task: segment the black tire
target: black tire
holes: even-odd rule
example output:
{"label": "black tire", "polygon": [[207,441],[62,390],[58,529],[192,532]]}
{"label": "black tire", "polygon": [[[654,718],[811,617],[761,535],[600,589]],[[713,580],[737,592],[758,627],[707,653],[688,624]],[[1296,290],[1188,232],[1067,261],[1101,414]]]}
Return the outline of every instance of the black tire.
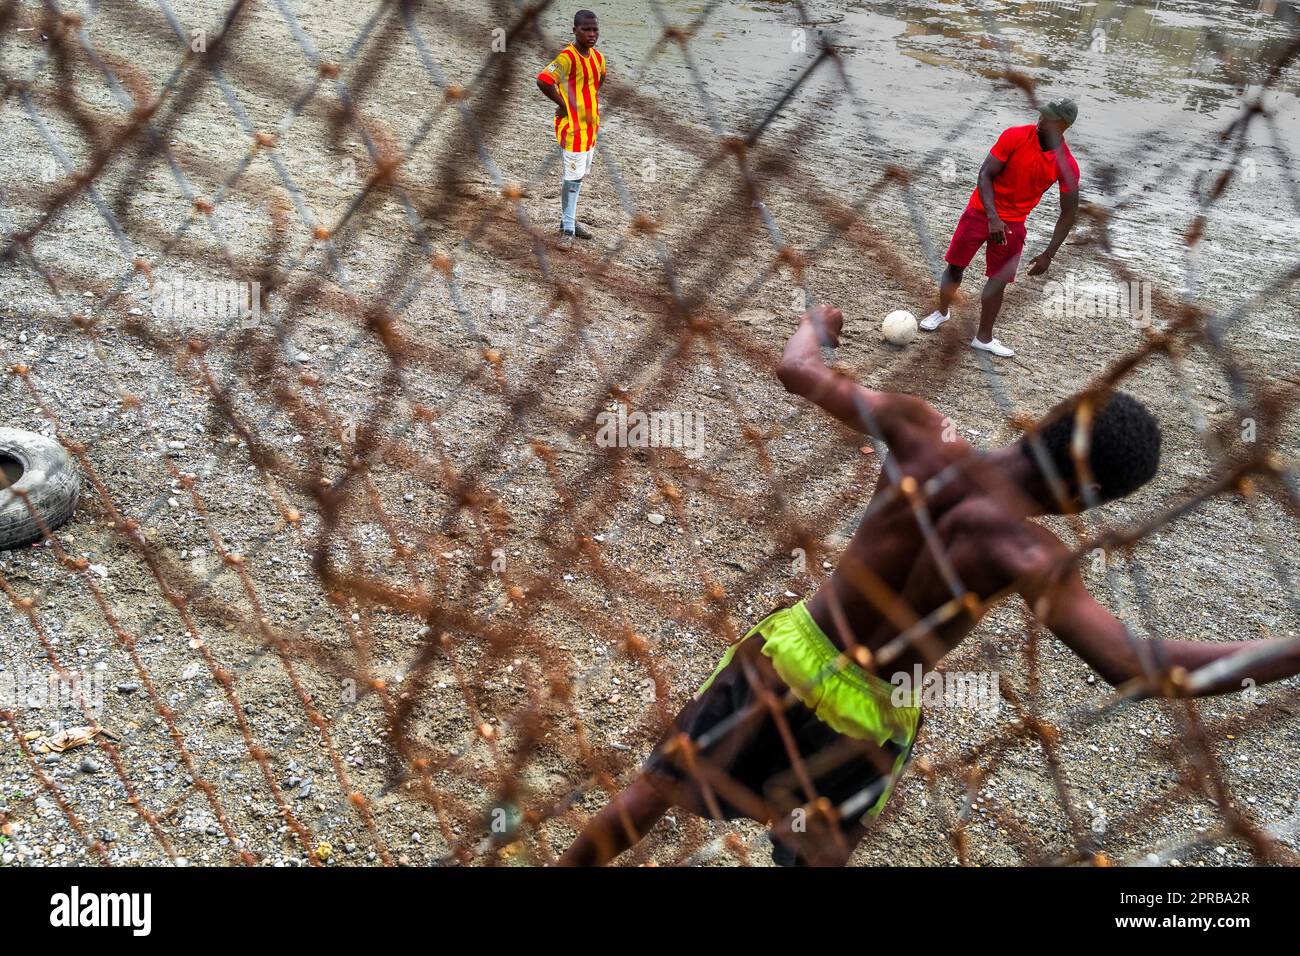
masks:
{"label": "black tire", "polygon": [[[58,442],[35,433],[0,427],[0,493],[0,550],[15,548],[44,539],[46,530],[51,532],[69,520],[74,512],[80,489],[80,479],[68,453]],[[16,468],[22,471],[11,488],[8,478]],[[15,490],[27,495],[26,503]],[[33,516],[28,503],[40,518]]]}

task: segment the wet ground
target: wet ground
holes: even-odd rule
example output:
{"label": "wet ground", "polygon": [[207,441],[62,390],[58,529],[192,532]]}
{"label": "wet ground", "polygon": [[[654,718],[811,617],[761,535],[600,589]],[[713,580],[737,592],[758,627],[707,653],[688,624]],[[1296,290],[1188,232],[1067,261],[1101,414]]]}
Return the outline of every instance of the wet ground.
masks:
{"label": "wet ground", "polygon": [[[1,620],[9,666],[48,667],[47,650],[109,675],[103,722],[122,733],[126,772],[176,848],[163,851],[100,754],[88,772],[75,752],[39,764],[93,833],[107,832],[112,861],[232,862],[233,843],[195,779],[210,782],[239,843],[267,863],[301,864],[326,840],[336,862],[444,862],[455,843],[475,859],[544,860],[605,797],[592,780],[589,747],[625,780],[654,741],[656,716],[678,707],[757,614],[817,585],[821,561],[792,574],[788,522],[819,525],[832,561],[880,467],[861,442],[783,392],[770,370],[805,298],[789,268],[770,276],[776,236],[807,253],[806,288],[845,307],[848,333],[836,363],[862,381],[923,394],[981,447],[1015,439],[1006,408],[1037,416],[1144,341],[1125,316],[1049,320],[1046,280],[1015,285],[998,332],[1019,351],[1015,362],[985,368],[964,349],[959,321],[899,352],[878,341],[879,318],[896,307],[926,313],[933,275],[982,157],[1003,127],[1033,120],[1023,92],[990,76],[1006,65],[1081,103],[1070,144],[1082,167],[1085,201],[1112,212],[1109,256],[1082,225],[1047,278],[1100,284],[1122,264],[1156,293],[1158,324],[1185,290],[1212,311],[1242,310],[1229,339],[1250,386],[1285,382],[1300,364],[1296,290],[1267,285],[1295,256],[1296,68],[1266,100],[1274,125],[1253,124],[1239,156],[1217,150],[1214,141],[1295,27],[1240,4],[818,4],[804,24],[789,3],[718,4],[689,47],[646,58],[658,33],[653,9],[622,3],[600,12],[611,75],[599,163],[584,188],[580,215],[598,239],[544,273],[516,215],[549,228],[557,205],[547,108],[528,77],[470,101],[501,179],[527,185],[520,209],[510,208],[422,65],[418,47],[402,37],[357,102],[375,133],[405,144],[436,114],[402,167],[402,186],[426,214],[427,249],[413,241],[407,211],[390,195],[368,204],[330,257],[312,227],[337,221],[371,166],[355,127],[335,136],[325,104],[283,123],[315,74],[273,4],[254,7],[239,44],[259,71],[230,67],[236,98],[257,130],[278,130],[275,160],[258,152],[214,220],[162,255],[159,249],[193,209],[164,164],[109,166],[97,184],[131,237],[121,244],[91,201],[74,201],[32,245],[59,280],[57,293],[30,267],[0,271],[0,362],[28,364],[44,399],[103,479],[59,538],[90,575],[69,573],[45,547],[0,557],[13,597]],[[1008,863],[1068,854],[1086,829],[1111,856],[1128,862],[1209,831],[1208,844],[1169,852],[1179,863],[1250,862],[1245,844],[1213,836],[1214,801],[1179,788],[1188,769],[1177,712],[1152,703],[1087,729],[1068,722],[1106,690],[1070,652],[1047,640],[1030,663],[1019,607],[994,612],[950,666],[997,666],[1044,718],[1062,723],[1062,771],[1080,818],[1064,814],[1040,747],[1015,742],[967,808],[973,862]],[[1086,577],[1097,596],[1143,634],[1218,640],[1297,633],[1293,591],[1272,572],[1298,573],[1295,519],[1271,501],[1217,498]],[[351,425],[367,421],[395,445],[345,503],[341,561],[528,639],[503,651],[463,632],[418,685],[407,680],[428,639],[418,615],[358,600],[335,604],[312,572],[321,519],[294,469],[344,472]],[[282,238],[287,278],[262,330],[213,346],[206,357],[250,434],[233,430],[172,329],[143,336],[130,309],[150,311],[137,255],[159,276],[246,278]],[[1237,427],[1233,388],[1215,357],[1193,348],[1182,376],[1158,360],[1126,380],[1165,427],[1164,470],[1151,487],[1089,519],[1085,532],[1137,522],[1182,499],[1213,473],[1200,426]],[[1238,806],[1268,826],[1296,812],[1299,751],[1293,681],[1250,700],[1225,697],[1202,706]],[[6,863],[93,859],[14,740],[0,743],[0,810],[13,825]],[[589,440],[612,388],[706,416],[703,458],[632,454],[611,463]],[[952,778],[933,793],[911,775],[857,862],[948,864],[962,796]],[[212,197],[249,150],[226,94],[205,87],[168,140],[196,193]],[[4,233],[29,225],[62,176],[32,115],[11,97],[0,111]],[[88,37],[157,90],[178,59],[160,19],[86,10]],[[722,136],[748,132],[816,57],[818,30],[835,39],[852,92],[822,63],[751,150],[768,221],[735,195],[735,168],[716,152]],[[495,24],[467,2],[419,22],[431,56],[453,81],[471,85]],[[664,250],[720,327],[719,352],[675,353],[662,299]],[[643,859],[735,862],[721,838],[738,831],[766,862],[758,829],[670,819],[650,837]],[[394,311],[417,360],[399,384],[348,293],[375,297],[392,276],[422,279]],[[992,719],[954,711],[932,714],[917,752],[934,762],[976,758],[980,742],[1012,731],[1009,709]],[[173,614],[149,565],[112,525],[109,504],[140,520],[168,569],[212,584],[192,623]],[[576,806],[499,856],[477,841],[505,777],[526,809]],[[344,62],[369,8],[334,2],[300,8],[299,25],[325,57]],[[407,692],[414,739],[448,762],[414,782],[394,772],[386,707]],[[443,472],[415,467],[420,460],[468,474],[491,490],[510,517],[506,527],[457,509]],[[75,125],[57,117],[48,67],[32,103],[74,167],[87,159]],[[220,557],[213,539],[241,554],[265,617],[305,658],[273,654],[244,582]],[[1231,162],[1236,174],[1190,253],[1184,238],[1200,207],[1196,188]],[[5,380],[6,425],[52,431],[31,390]],[[556,272],[583,286],[588,322],[581,337],[551,297]],[[528,707],[545,700],[545,737],[519,770],[510,765]],[[83,62],[77,89],[105,122],[123,116],[111,92]],[[99,341],[75,331],[69,314],[100,302],[120,274],[127,292],[103,307]],[[144,670],[158,680],[157,703],[95,594],[142,647]],[[858,201],[866,224],[823,245],[832,213]],[[349,700],[343,659],[393,689]],[[1049,236],[1057,202],[1050,192],[1030,223],[1030,250]],[[630,204],[661,219],[663,247],[632,232]],[[538,69],[556,51],[564,17],[547,15],[552,43],[525,43]],[[4,60],[11,71],[35,61],[41,45],[26,34]],[[236,707],[207,666],[204,647],[235,673]],[[48,731],[76,715],[25,712],[21,729]],[[555,672],[574,676],[571,711],[547,695]],[[176,707],[187,766],[154,703]],[[1232,58],[1206,56],[1205,25],[1220,27]],[[185,7],[184,24],[217,22],[217,3]],[[648,659],[624,654],[625,627],[647,638]],[[510,579],[546,595],[541,608],[511,596]],[[454,285],[430,267],[434,251],[456,259]],[[289,415],[280,389],[304,390],[305,414]],[[1294,417],[1277,436],[1285,455],[1300,449]],[[908,188],[878,182],[891,163],[909,170]],[[665,4],[666,17],[685,23],[703,4]],[[327,716],[328,740],[306,715],[303,693]],[[355,789],[373,803],[373,829],[347,798]],[[290,316],[283,303],[303,289],[322,293]],[[507,554],[507,578],[488,570],[496,546]],[[601,562],[580,546],[576,525],[601,546]],[[390,533],[411,550],[413,565],[394,557]],[[533,454],[535,439],[556,450],[550,463]],[[267,448],[287,462],[264,476]],[[991,812],[1011,806],[1019,831]],[[203,509],[179,479],[193,474]]]}

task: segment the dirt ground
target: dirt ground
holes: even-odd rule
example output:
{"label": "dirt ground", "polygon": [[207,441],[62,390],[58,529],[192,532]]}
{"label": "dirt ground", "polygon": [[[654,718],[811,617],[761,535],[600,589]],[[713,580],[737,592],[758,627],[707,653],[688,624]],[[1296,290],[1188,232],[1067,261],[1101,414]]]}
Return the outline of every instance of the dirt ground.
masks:
{"label": "dirt ground", "polygon": [[[220,85],[179,81],[153,121],[193,196],[219,201],[211,217],[195,210],[162,154],[119,153],[0,270],[0,364],[31,369],[0,380],[1,422],[85,446],[83,503],[56,538],[76,570],[50,544],[1,554],[0,665],[48,675],[52,659],[104,682],[99,721],[119,742],[30,757],[27,737],[87,722],[77,709],[18,707],[0,736],[0,859],[5,865],[237,863],[245,850],[261,865],[412,863],[543,863],[631,773],[728,644],[771,608],[811,593],[860,517],[883,454],[782,389],[771,371],[806,299],[783,245],[799,250],[806,290],[845,309],[847,333],[835,364],[865,383],[925,396],[980,448],[1016,440],[1009,412],[1039,416],[1145,341],[1126,316],[1047,319],[1043,278],[1013,285],[999,329],[1018,356],[991,366],[965,346],[976,286],[969,279],[956,321],[900,350],[881,341],[879,319],[897,307],[928,313],[934,270],[992,136],[1028,112],[1019,90],[970,74],[971,99],[951,96],[952,69],[906,56],[908,74],[871,66],[897,45],[871,6],[845,5],[838,26],[863,109],[855,110],[825,64],[744,156],[763,203],[755,207],[715,129],[746,131],[812,59],[761,45],[799,25],[787,4],[728,5],[690,44],[714,110],[700,105],[687,60],[673,48],[648,61],[651,15],[615,10],[604,27],[611,74],[600,158],[582,193],[580,216],[598,236],[565,257],[549,247],[560,190],[546,108],[531,81],[562,33],[562,15],[546,16],[550,42],[512,37],[514,59],[491,60],[492,27],[511,23],[464,4],[426,6],[414,17],[430,61],[399,23],[381,19],[354,55],[349,50],[372,9],[331,0],[295,13],[318,56],[344,68],[321,79],[273,2],[242,14]],[[1219,835],[1220,810],[1186,749],[1181,707],[1147,702],[1085,721],[1111,689],[1049,635],[1030,643],[1023,607],[999,606],[944,666],[1001,672],[1028,713],[1056,726],[1067,812],[1042,746],[1017,731],[1017,709],[930,712],[916,752],[934,767],[991,767],[970,790],[950,768],[933,788],[911,771],[853,862],[945,866],[959,858],[949,832],[960,815],[973,864],[1069,859],[1084,839],[1115,860],[1193,865],[1253,862],[1247,843]],[[1282,154],[1258,146],[1260,187],[1233,181],[1189,253],[1197,177],[1219,162],[1202,115],[1161,129],[1108,186],[1098,175],[1118,134],[1099,109],[1097,141],[1076,140],[1092,209],[1113,210],[1111,255],[1087,217],[1052,267],[1058,280],[1107,281],[1117,260],[1153,287],[1159,329],[1187,293],[1212,314],[1249,304],[1225,338],[1247,390],[1296,382],[1300,345],[1295,287],[1262,292],[1295,248]],[[1217,496],[1084,572],[1090,588],[1139,635],[1216,641],[1296,635],[1297,521],[1267,486],[1255,497]],[[162,90],[184,52],[160,14],[81,9],[86,37],[121,82],[115,90],[86,58],[40,66],[27,94],[10,93],[0,108],[5,249],[69,183],[42,134],[85,169],[94,148],[55,96],[72,88],[96,136],[122,135],[134,93]],[[1139,494],[1056,530],[1072,547],[1108,528],[1134,527],[1191,496],[1217,473],[1204,425],[1241,451],[1242,417],[1222,361],[1196,344],[1174,365],[1154,356],[1124,380],[1163,426],[1162,472]],[[1263,827],[1293,827],[1300,804],[1296,679],[1196,705],[1235,807]],[[232,331],[206,319],[185,330],[151,314],[147,275],[274,284],[257,327]],[[761,827],[668,816],[628,862],[768,865]],[[702,454],[598,447],[595,417],[622,393],[641,408],[691,410],[706,422]],[[7,75],[28,77],[49,46],[32,9],[3,38]],[[402,164],[338,226],[375,166],[366,143]],[[1030,224],[1030,250],[1048,239],[1057,202],[1050,192]],[[1268,435],[1291,462],[1300,444],[1294,415]],[[217,23],[218,3],[188,3],[183,26]],[[1295,120],[1293,75],[1279,115]],[[337,112],[344,88],[360,125]],[[443,76],[468,92],[445,101]],[[687,321],[667,290],[693,306]]]}

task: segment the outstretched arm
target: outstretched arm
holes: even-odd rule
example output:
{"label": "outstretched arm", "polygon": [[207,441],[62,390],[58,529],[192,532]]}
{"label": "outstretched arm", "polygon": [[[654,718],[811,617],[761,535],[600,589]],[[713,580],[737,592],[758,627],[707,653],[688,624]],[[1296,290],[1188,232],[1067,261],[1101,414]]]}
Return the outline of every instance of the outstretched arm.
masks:
{"label": "outstretched arm", "polygon": [[820,350],[821,345],[838,346],[843,320],[841,309],[820,304],[802,317],[798,328],[788,341],[776,374],[788,392],[805,397],[854,430],[874,435],[873,424],[885,441],[892,445],[900,436],[904,426],[938,418],[938,414],[923,401],[911,396],[868,389],[826,366]]}
{"label": "outstretched arm", "polygon": [[1283,654],[1269,655],[1243,672],[1225,676],[1195,690],[1195,697],[1241,691],[1247,678],[1260,685],[1300,673],[1300,643],[1283,639],[1239,641],[1216,643],[1182,640],[1132,640],[1124,625],[1088,592],[1076,571],[1071,571],[1064,580],[1038,593],[1031,589],[1025,594],[1039,619],[1059,638],[1114,687],[1145,675],[1144,659],[1154,674],[1178,668],[1191,672],[1239,653],[1291,645]]}
{"label": "outstretched arm", "polygon": [[1028,274],[1032,276],[1042,275],[1048,271],[1055,255],[1068,236],[1076,221],[1080,202],[1078,189],[1068,192],[1062,193],[1060,197],[1061,208],[1052,237],[1046,249],[1033,259]]}

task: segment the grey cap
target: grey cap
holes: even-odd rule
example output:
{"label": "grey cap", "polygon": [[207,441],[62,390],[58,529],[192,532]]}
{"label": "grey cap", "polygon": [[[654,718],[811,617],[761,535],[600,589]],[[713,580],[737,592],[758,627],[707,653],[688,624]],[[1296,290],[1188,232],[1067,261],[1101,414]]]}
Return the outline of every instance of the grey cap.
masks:
{"label": "grey cap", "polygon": [[1073,125],[1078,116],[1078,107],[1074,100],[1069,98],[1054,100],[1039,108],[1040,114],[1047,118],[1064,121],[1068,125]]}

